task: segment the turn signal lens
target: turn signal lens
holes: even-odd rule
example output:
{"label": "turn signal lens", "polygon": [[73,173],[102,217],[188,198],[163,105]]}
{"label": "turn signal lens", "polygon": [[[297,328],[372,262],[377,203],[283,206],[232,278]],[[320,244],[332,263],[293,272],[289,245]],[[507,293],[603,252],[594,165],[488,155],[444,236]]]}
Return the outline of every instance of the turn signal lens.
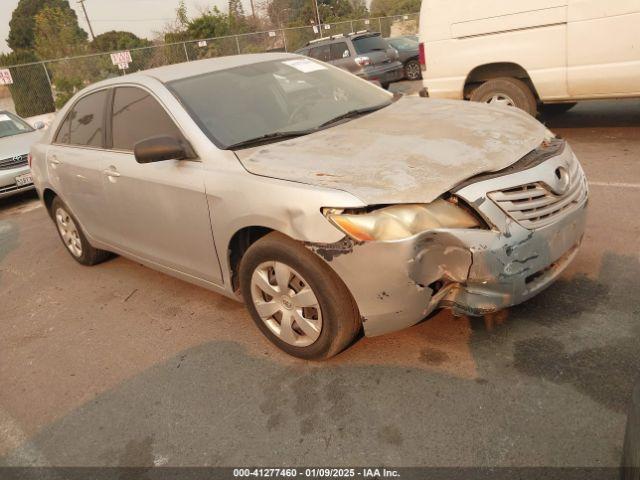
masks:
{"label": "turn signal lens", "polygon": [[394,205],[370,212],[356,213],[342,213],[333,209],[326,209],[322,212],[338,228],[353,239],[360,241],[387,241],[404,239],[426,230],[438,228],[480,228],[480,224],[476,218],[464,209],[446,200],[439,199],[429,204],[414,204]]}
{"label": "turn signal lens", "polygon": [[32,156],[29,152],[27,159],[28,159],[28,164],[31,169],[32,163]]}

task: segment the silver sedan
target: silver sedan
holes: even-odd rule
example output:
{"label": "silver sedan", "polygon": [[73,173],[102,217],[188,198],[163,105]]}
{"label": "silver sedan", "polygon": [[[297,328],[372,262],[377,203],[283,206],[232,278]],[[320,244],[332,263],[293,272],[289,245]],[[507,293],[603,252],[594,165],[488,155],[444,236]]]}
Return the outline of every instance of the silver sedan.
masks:
{"label": "silver sedan", "polygon": [[525,301],[550,284],[575,256],[583,236],[588,191],[583,171],[571,148],[531,117],[515,108],[394,96],[335,67],[308,58],[286,54],[261,54],[212,59],[163,67],[99,82],[77,93],[60,112],[45,138],[32,148],[34,181],[68,251],[80,264],[93,265],[117,253],[177,277],[244,302],[260,330],[279,348],[301,358],[329,358],[348,346],[362,328],[366,335],[378,335],[416,324],[438,308],[452,308],[457,314],[482,315]]}

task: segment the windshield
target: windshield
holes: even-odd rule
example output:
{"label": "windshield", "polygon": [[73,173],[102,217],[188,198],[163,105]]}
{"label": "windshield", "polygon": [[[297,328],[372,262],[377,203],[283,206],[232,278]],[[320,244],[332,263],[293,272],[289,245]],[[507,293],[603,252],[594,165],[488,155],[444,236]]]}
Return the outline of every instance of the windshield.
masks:
{"label": "windshield", "polygon": [[414,41],[407,37],[398,37],[387,40],[391,45],[398,50],[418,50],[418,42]]}
{"label": "windshield", "polygon": [[340,116],[356,110],[365,110],[386,106],[392,102],[392,95],[387,92],[344,71],[307,58],[290,58],[259,63],[208,73],[193,77],[172,81],[168,85],[206,135],[221,148],[227,149],[237,144],[262,137],[290,132],[301,135],[329,125],[323,125]]}
{"label": "windshield", "polygon": [[0,111],[0,138],[2,138],[33,131],[33,128],[21,119],[14,115],[9,112],[4,111]]}
{"label": "windshield", "polygon": [[368,53],[372,51],[385,51],[388,47],[385,41],[379,35],[370,36],[360,37],[353,40],[353,44],[355,49],[358,54],[364,54]]}

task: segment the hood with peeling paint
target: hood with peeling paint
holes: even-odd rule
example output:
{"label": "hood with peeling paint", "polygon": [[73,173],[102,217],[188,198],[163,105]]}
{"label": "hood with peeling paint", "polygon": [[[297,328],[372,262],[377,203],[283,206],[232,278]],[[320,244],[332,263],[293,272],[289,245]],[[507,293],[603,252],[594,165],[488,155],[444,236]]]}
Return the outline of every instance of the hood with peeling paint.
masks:
{"label": "hood with peeling paint", "polygon": [[428,203],[461,182],[480,173],[500,170],[514,163],[541,143],[545,134],[545,127],[527,114],[514,108],[498,107],[461,101],[429,100],[417,97],[404,97],[387,107],[363,117],[306,136],[235,152],[244,166],[252,174],[338,189],[349,192],[368,204],[409,203]]}

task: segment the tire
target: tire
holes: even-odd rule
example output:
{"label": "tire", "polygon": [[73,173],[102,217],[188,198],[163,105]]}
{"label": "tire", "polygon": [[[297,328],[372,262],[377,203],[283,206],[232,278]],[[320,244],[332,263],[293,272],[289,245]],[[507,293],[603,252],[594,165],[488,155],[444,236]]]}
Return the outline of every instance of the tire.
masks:
{"label": "tire", "polygon": [[[242,258],[239,271],[241,292],[247,308],[257,326],[272,343],[287,353],[298,358],[319,360],[333,357],[351,344],[361,327],[360,317],[355,302],[347,288],[334,271],[319,258],[300,243],[280,233],[273,232],[266,235],[251,245]],[[300,303],[308,306],[303,308],[297,307],[295,293],[304,291],[312,300]],[[286,283],[287,294],[281,295],[281,284]],[[280,272],[280,282],[278,282],[276,272]],[[293,328],[284,328],[285,323]],[[258,312],[259,307],[263,317]]]}
{"label": "tire", "polygon": [[421,70],[421,66],[417,60],[410,60],[404,65],[405,75],[406,80],[418,80],[422,78]]}
{"label": "tire", "polygon": [[59,197],[55,197],[52,202],[50,214],[56,226],[60,238],[68,253],[78,262],[83,265],[90,266],[100,263],[111,257],[111,253],[103,250],[95,249],[88,241],[78,222],[64,202]]}
{"label": "tire", "polygon": [[386,83],[381,83],[381,87],[386,90],[388,90],[390,85],[390,82],[384,82]]}
{"label": "tire", "polygon": [[557,115],[565,113],[577,105],[576,101],[571,103],[543,104],[542,108],[543,113],[551,115]]}
{"label": "tire", "polygon": [[537,114],[537,101],[530,87],[524,82],[516,78],[508,77],[501,77],[485,81],[471,93],[470,100],[473,101],[494,104],[503,104],[517,107],[535,117]]}

